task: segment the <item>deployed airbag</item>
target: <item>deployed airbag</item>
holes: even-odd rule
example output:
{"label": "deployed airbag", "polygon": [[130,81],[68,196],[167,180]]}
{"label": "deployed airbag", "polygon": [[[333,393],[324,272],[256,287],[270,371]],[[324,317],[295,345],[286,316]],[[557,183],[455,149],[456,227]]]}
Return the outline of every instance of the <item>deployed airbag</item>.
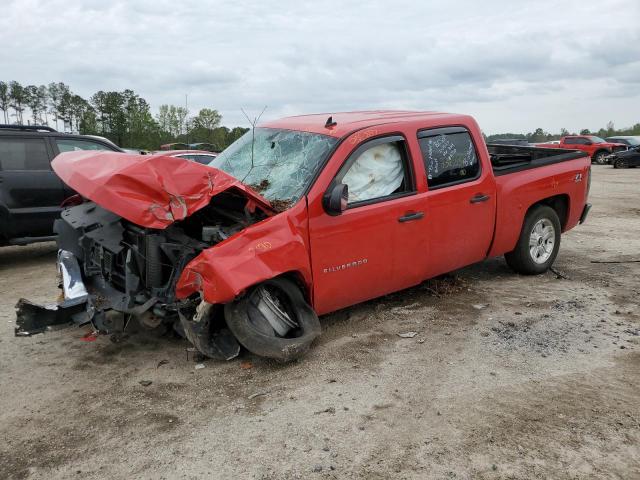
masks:
{"label": "deployed airbag", "polygon": [[343,178],[342,183],[347,184],[349,191],[349,203],[387,196],[395,191],[401,186],[404,176],[401,153],[395,144],[389,143],[374,146],[362,153],[351,166]]}

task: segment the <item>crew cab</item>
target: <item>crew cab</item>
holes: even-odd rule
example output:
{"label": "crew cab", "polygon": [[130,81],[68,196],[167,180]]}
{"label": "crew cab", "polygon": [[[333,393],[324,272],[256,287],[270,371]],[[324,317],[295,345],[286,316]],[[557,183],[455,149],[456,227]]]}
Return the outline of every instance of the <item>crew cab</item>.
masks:
{"label": "crew cab", "polygon": [[84,150],[100,150],[112,152],[121,152],[118,147],[105,138],[90,136],[65,134],[47,126],[0,125],[0,245],[23,245],[36,242],[54,240],[53,226],[55,219],[60,217],[62,201],[74,193],[70,187],[64,184],[53,171],[50,164],[53,158],[61,152]]}
{"label": "crew cab", "polygon": [[577,136],[563,136],[558,144],[553,144],[541,143],[537,144],[538,147],[549,148],[557,148],[579,150],[588,153],[594,163],[599,164],[604,164],[608,163],[607,157],[614,152],[627,150],[627,145],[620,142],[609,142],[599,137],[591,135],[585,135]]}
{"label": "crew cab", "polygon": [[291,117],[267,122],[244,135],[207,165],[162,155],[138,156],[116,155],[106,152],[63,153],[52,162],[57,174],[84,197],[82,202],[67,208],[56,225],[64,300],[55,307],[43,307],[23,299],[18,302],[16,335],[30,335],[61,323],[89,324],[101,332],[120,332],[132,318],[148,328],[173,327],[207,357],[227,359],[237,356],[241,345],[256,354],[288,361],[302,354],[320,333],[318,316],[406,288],[428,279],[501,254],[515,271],[526,275],[544,273],[553,263],[559,250],[561,234],[584,221],[589,211],[590,158],[585,152],[509,145],[486,145],[478,125],[471,116],[428,112],[372,111]]}

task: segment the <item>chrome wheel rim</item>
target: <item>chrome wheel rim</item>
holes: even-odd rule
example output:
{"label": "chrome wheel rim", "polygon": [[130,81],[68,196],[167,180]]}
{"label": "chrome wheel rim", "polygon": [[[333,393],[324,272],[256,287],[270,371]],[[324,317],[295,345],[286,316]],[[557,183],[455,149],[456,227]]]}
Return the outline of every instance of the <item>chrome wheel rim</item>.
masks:
{"label": "chrome wheel rim", "polygon": [[542,264],[548,261],[553,252],[555,243],[555,229],[552,223],[549,219],[544,218],[539,220],[534,225],[530,235],[529,245],[529,249],[532,260],[538,264]]}

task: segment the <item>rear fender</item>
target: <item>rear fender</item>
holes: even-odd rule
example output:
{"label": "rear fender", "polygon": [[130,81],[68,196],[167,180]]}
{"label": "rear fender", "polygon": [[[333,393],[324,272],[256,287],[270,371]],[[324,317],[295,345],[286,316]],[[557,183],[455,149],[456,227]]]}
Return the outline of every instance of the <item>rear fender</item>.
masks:
{"label": "rear fender", "polygon": [[578,224],[586,198],[586,193],[590,163],[586,156],[580,158],[524,172],[498,177],[498,203],[495,239],[488,256],[493,257],[513,250],[519,238],[526,214],[537,204],[547,204],[557,211],[562,225],[562,231],[566,232]]}
{"label": "rear fender", "polygon": [[231,302],[248,288],[256,284],[283,274],[295,272],[295,276],[303,283],[307,293],[311,291],[312,280],[308,244],[308,230],[306,202],[304,198],[290,209],[249,227],[223,242],[203,251],[186,266],[177,282],[176,291],[177,298],[184,299],[198,292],[206,302],[218,304]]}

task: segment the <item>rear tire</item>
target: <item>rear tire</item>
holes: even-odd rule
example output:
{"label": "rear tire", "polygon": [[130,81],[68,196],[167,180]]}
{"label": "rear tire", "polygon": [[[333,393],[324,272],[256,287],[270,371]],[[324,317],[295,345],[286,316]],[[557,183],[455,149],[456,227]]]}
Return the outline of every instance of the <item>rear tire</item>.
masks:
{"label": "rear tire", "polygon": [[544,273],[551,267],[559,251],[560,243],[561,224],[556,211],[551,207],[544,205],[539,205],[532,208],[526,216],[519,239],[514,250],[504,255],[507,263],[515,272],[526,275],[532,275]]}

